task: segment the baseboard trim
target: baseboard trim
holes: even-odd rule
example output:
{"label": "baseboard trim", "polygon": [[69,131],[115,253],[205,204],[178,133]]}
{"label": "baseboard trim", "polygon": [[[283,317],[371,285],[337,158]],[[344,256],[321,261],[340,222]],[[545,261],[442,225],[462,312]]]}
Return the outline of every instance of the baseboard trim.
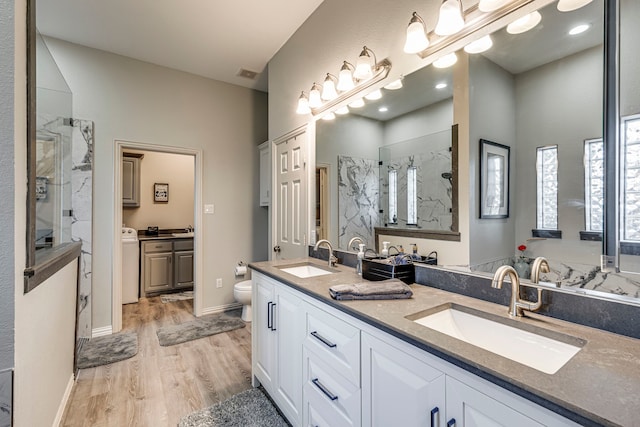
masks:
{"label": "baseboard trim", "polygon": [[111,335],[113,333],[112,326],[113,325],[111,325],[103,327],[97,328],[92,329],[92,332],[91,337],[94,338],[101,336]]}
{"label": "baseboard trim", "polygon": [[63,415],[72,392],[75,381],[75,377],[72,373],[68,382],[61,402],[56,415],[53,425],[53,427],[59,427],[62,421]]}
{"label": "baseboard trim", "polygon": [[244,306],[240,303],[234,302],[236,303],[227,304],[219,306],[203,308],[202,313],[202,315],[214,314],[232,310],[241,308]]}

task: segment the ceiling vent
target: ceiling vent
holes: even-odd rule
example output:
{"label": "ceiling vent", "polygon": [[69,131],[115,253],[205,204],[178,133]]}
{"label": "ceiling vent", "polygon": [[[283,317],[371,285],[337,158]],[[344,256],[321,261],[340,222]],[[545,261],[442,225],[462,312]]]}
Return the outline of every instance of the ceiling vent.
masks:
{"label": "ceiling vent", "polygon": [[242,77],[252,80],[256,79],[259,73],[257,72],[241,68],[237,73],[236,75]]}

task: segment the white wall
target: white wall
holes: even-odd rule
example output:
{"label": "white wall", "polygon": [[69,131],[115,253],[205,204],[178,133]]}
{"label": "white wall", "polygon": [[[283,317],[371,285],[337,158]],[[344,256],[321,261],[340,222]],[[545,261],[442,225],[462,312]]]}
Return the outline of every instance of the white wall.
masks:
{"label": "white wall", "polygon": [[409,140],[438,132],[450,130],[453,123],[453,103],[451,98],[444,100],[385,122],[384,132],[384,144],[387,145]]}
{"label": "white wall", "polygon": [[[203,150],[203,174],[202,203],[215,205],[215,215],[204,215],[202,229],[204,265],[204,309],[233,303],[234,267],[239,260],[249,261],[266,259],[267,212],[258,207],[259,162],[257,145],[266,139],[266,94],[54,39],[46,39],[47,43],[74,95],[74,117],[95,120],[94,211],[94,246],[93,285],[93,329],[111,325],[111,261],[113,229],[122,225],[114,223],[114,140],[119,140]],[[215,283],[217,278],[223,278],[223,287],[217,290]]]}
{"label": "white wall", "polygon": [[[123,208],[123,222],[126,226],[139,230],[144,230],[149,226],[156,225],[161,229],[173,229],[184,228],[194,224],[194,194],[195,156],[148,151],[126,150],[128,152],[136,152],[143,153],[144,157],[140,163],[140,206],[136,208]],[[169,203],[154,203],[154,183],[169,183]]]}

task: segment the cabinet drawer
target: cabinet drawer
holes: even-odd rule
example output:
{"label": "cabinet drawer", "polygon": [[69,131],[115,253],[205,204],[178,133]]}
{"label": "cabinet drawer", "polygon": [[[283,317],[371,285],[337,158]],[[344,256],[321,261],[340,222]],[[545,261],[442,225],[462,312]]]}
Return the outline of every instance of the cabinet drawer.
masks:
{"label": "cabinet drawer", "polygon": [[173,247],[175,252],[176,251],[193,250],[194,245],[193,243],[193,239],[181,239],[179,240],[175,240],[173,243]]}
{"label": "cabinet drawer", "polygon": [[150,242],[143,242],[143,253],[164,252],[171,252],[173,249],[173,243],[170,241],[166,242],[158,241],[154,241]]}
{"label": "cabinet drawer", "polygon": [[334,369],[359,387],[360,383],[360,330],[324,311],[309,306],[307,317],[307,329],[304,343],[305,347],[314,352]]}
{"label": "cabinet drawer", "polygon": [[310,412],[305,413],[305,421],[310,421],[311,417],[319,418],[332,423],[327,427],[340,426],[361,426],[361,403],[360,388],[356,386],[336,372],[315,354],[305,349],[304,353],[305,365],[305,381],[303,389],[305,409],[316,408]]}

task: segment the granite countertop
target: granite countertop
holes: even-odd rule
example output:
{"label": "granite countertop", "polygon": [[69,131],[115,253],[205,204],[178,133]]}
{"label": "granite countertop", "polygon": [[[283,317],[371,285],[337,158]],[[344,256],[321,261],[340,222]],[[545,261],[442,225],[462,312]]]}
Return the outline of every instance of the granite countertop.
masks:
{"label": "granite countertop", "polygon": [[250,263],[249,267],[414,345],[583,425],[629,426],[640,425],[640,340],[627,337],[528,312],[519,322],[584,340],[585,344],[575,356],[554,374],[547,374],[420,325],[404,317],[412,314],[448,303],[455,303],[508,319],[507,307],[477,299],[416,284],[411,285],[414,297],[404,300],[335,301],[329,295],[328,288],[333,285],[357,283],[364,280],[352,268],[340,265],[335,268],[337,273],[303,279],[281,271],[277,266],[308,262],[326,267],[327,262],[311,258]]}

